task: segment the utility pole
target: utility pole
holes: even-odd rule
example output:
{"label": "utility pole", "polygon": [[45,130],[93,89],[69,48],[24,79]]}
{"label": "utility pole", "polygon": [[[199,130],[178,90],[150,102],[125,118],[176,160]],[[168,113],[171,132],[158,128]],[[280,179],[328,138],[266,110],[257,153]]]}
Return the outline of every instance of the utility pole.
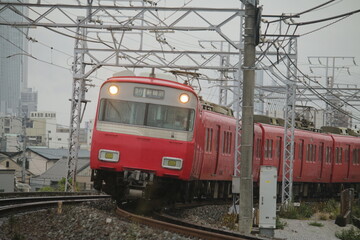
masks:
{"label": "utility pole", "polygon": [[[289,47],[288,68],[286,88],[286,99],[284,123],[284,127],[283,162],[282,167],[283,171],[282,176],[282,195],[281,202],[282,200],[282,205],[285,209],[292,201],[293,179],[294,144],[295,118],[296,92],[297,66],[297,38],[291,38],[289,43]],[[295,57],[290,57],[290,55],[293,56]]]}
{"label": "utility pole", "polygon": [[243,234],[250,234],[253,220],[253,183],[252,169],[253,151],[253,139],[254,125],[253,121],[254,103],[255,70],[255,60],[256,54],[255,50],[256,44],[255,36],[257,28],[256,21],[257,5],[257,1],[249,1],[242,0],[245,5],[244,55],[243,74],[243,90],[242,113],[242,124],[241,145],[240,152],[241,150],[240,173],[240,190],[239,213],[239,231]]}
{"label": "utility pole", "polygon": [[[75,51],[74,61],[73,66],[73,83],[71,105],[72,103],[71,112],[70,123],[69,150],[67,162],[67,173],[65,185],[65,191],[76,192],[76,178],[78,155],[80,145],[79,141],[80,129],[82,107],[82,103],[86,104],[85,95],[86,90],[85,85],[85,75],[84,52]],[[85,20],[85,18],[79,17],[77,20],[79,24],[77,30],[77,37],[75,41],[75,48],[85,47],[86,30],[80,26]]]}

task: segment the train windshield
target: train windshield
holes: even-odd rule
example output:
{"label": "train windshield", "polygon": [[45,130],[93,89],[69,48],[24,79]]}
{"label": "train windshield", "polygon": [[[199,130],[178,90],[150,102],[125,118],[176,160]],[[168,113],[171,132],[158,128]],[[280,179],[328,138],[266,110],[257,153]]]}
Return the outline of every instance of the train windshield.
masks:
{"label": "train windshield", "polygon": [[172,106],[154,104],[141,102],[137,102],[108,99],[102,99],[100,104],[99,115],[99,121],[105,121],[126,124],[148,126],[152,127],[170,129],[184,131],[193,131],[195,111],[191,109]]}

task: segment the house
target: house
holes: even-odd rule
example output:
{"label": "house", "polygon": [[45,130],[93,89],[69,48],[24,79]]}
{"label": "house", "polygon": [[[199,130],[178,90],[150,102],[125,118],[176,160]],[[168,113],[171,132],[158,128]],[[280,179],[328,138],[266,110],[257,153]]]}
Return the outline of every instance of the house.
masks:
{"label": "house", "polygon": [[[33,190],[37,190],[43,187],[48,186],[53,187],[57,187],[60,180],[67,177],[67,157],[63,157],[55,163],[52,167],[42,174],[38,176],[31,179],[30,184]],[[90,190],[92,189],[91,177],[90,162],[89,157],[85,158],[80,158],[79,156],[77,164],[77,185],[79,191]]]}
{"label": "house", "polygon": [[14,192],[15,188],[15,182],[14,180],[15,170],[11,169],[4,169],[0,168],[0,192]]}
{"label": "house", "polygon": [[[15,170],[15,176],[17,180],[17,182],[21,182],[22,180],[22,166],[12,159],[12,157],[4,153],[0,153],[0,168],[10,170]],[[29,183],[30,179],[33,175],[32,173],[27,170],[25,170],[25,183]]]}
{"label": "house", "polygon": [[[68,149],[60,149],[41,147],[28,147],[26,153],[27,162],[26,164],[27,168],[25,168],[33,174],[33,175],[38,176],[44,173],[52,167],[59,160],[63,157],[67,158],[68,154]],[[88,150],[80,149],[78,157],[81,158],[89,158],[90,154]],[[17,162],[21,161],[22,152],[20,152],[13,157]]]}

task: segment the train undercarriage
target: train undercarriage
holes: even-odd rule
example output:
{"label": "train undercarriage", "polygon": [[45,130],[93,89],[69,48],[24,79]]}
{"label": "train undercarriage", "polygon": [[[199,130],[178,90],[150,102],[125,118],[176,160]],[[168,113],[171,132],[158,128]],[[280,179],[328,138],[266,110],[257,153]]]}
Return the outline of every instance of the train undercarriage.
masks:
{"label": "train undercarriage", "polygon": [[[141,198],[149,200],[160,200],[164,202],[189,202],[195,199],[230,199],[232,196],[231,188],[233,184],[229,181],[203,181],[197,180],[187,181],[171,178],[162,178],[154,176],[154,174],[135,171],[114,172],[95,170],[92,174],[92,180],[94,183],[94,188],[99,191],[102,191],[112,196],[114,200],[121,201],[128,199],[130,190],[137,190],[141,191]],[[322,199],[335,198],[339,196],[341,191],[347,188],[353,188],[356,194],[360,195],[360,183],[307,183],[295,182],[293,185],[293,200],[296,202],[304,200],[317,198]],[[278,203],[281,201],[281,184],[279,181],[277,188]],[[258,184],[254,182],[254,199],[257,200]]]}
{"label": "train undercarriage", "polygon": [[227,181],[201,181],[197,180],[187,181],[171,178],[163,178],[154,176],[150,173],[142,174],[136,171],[112,172],[97,170],[92,172],[92,180],[94,183],[94,188],[99,191],[102,191],[112,196],[114,200],[121,201],[127,199],[131,190],[142,190],[142,198],[150,200],[161,200],[168,203],[175,202],[189,202],[195,199],[209,198],[216,199],[231,199],[231,182]]}

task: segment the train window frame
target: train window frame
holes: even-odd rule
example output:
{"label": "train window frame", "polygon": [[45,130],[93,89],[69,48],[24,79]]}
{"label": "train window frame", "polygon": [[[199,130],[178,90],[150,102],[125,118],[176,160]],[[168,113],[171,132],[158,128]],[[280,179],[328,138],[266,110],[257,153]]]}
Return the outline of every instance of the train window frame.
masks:
{"label": "train window frame", "polygon": [[205,135],[205,152],[210,153],[212,152],[212,148],[213,136],[213,128],[206,128]]}
{"label": "train window frame", "polygon": [[275,155],[277,159],[281,159],[281,147],[282,137],[278,136],[276,138],[276,145],[275,150],[276,148],[275,152],[276,150],[276,155]]}
{"label": "train window frame", "polygon": [[231,149],[232,143],[231,145],[232,136],[232,132],[228,131],[224,131],[223,134],[223,138],[222,153],[226,155],[230,155],[231,153]]}
{"label": "train window frame", "polygon": [[265,144],[265,158],[272,158],[273,154],[273,139],[266,139]]}
{"label": "train window frame", "polygon": [[360,165],[360,150],[359,148],[355,148],[357,149],[354,149],[355,154],[353,154],[354,158],[353,156],[353,165]]}
{"label": "train window frame", "polygon": [[307,162],[311,162],[312,148],[312,144],[307,144],[306,147],[306,156],[305,161]]}
{"label": "train window frame", "polygon": [[350,149],[350,145],[346,145],[346,147],[344,153],[344,161],[346,164],[350,162],[350,155],[351,151]]}
{"label": "train window frame", "polygon": [[257,158],[261,158],[261,138],[257,138],[256,141],[256,156]]}
{"label": "train window frame", "polygon": [[335,150],[335,164],[337,164],[341,165],[342,163],[342,156],[343,148],[341,147],[336,147]]}
{"label": "train window frame", "polygon": [[298,150],[299,148],[298,158],[301,163],[304,159],[304,140],[302,139],[301,138],[299,142],[299,146]]}
{"label": "train window frame", "polygon": [[324,156],[324,143],[322,142],[320,142],[319,149],[318,160],[321,164],[322,163],[324,159],[323,160]]}
{"label": "train window frame", "polygon": [[326,149],[325,156],[325,160],[326,164],[331,164],[332,162],[332,148],[331,146],[327,146]]}
{"label": "train window frame", "polygon": [[[182,131],[191,132],[194,130],[195,120],[195,109],[168,105],[164,105],[142,102],[130,101],[115,99],[101,98],[98,111],[98,120],[101,121],[128,125],[148,127],[177,131]],[[157,114],[160,122],[161,119],[161,124],[155,124],[154,119],[149,119],[153,116],[155,118]],[[111,111],[118,112],[114,116],[110,116]],[[156,108],[160,109],[159,112],[153,112]],[[122,105],[127,106],[126,111],[124,110]],[[111,108],[112,106],[113,110],[106,108]],[[182,119],[177,119],[182,117]]]}

